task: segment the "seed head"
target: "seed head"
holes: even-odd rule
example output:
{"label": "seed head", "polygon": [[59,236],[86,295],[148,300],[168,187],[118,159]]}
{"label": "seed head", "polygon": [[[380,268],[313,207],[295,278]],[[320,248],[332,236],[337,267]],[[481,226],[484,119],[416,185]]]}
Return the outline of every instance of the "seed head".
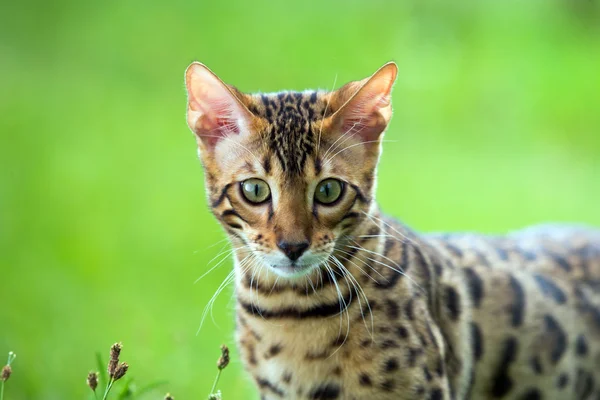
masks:
{"label": "seed head", "polygon": [[164,400],[174,400],[174,396],[173,398],[170,393],[167,393]]}
{"label": "seed head", "polygon": [[222,345],[221,348],[221,356],[218,360],[217,365],[218,369],[221,370],[228,366],[230,360],[228,347],[226,345]]}
{"label": "seed head", "polygon": [[120,353],[122,348],[122,346],[120,343],[116,343],[111,346],[110,353],[110,357],[107,369],[110,377],[113,378],[115,377],[115,374],[118,367]]}
{"label": "seed head", "polygon": [[222,400],[222,396],[220,390],[216,392],[218,393],[210,394],[208,400]]}
{"label": "seed head", "polygon": [[0,380],[3,381],[7,381],[11,375],[12,371],[10,365],[7,365],[3,367],[0,375]]}
{"label": "seed head", "polygon": [[98,385],[98,373],[96,372],[90,372],[87,377],[87,384],[91,389],[94,393]]}
{"label": "seed head", "polygon": [[129,367],[127,363],[123,362],[117,367],[113,377],[115,381],[118,380],[123,377],[126,373]]}

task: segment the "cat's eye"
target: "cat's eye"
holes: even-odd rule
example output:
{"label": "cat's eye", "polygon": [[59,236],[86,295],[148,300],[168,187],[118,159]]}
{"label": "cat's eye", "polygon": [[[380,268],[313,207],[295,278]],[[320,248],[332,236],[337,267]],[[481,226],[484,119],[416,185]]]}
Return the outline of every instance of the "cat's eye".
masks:
{"label": "cat's eye", "polygon": [[270,198],[270,189],[268,185],[265,181],[256,178],[252,178],[242,182],[241,187],[243,196],[250,202],[256,204],[262,203]]}
{"label": "cat's eye", "polygon": [[342,193],[343,189],[343,183],[336,179],[325,179],[317,185],[314,197],[317,202],[326,205],[330,205],[337,201],[340,197]]}

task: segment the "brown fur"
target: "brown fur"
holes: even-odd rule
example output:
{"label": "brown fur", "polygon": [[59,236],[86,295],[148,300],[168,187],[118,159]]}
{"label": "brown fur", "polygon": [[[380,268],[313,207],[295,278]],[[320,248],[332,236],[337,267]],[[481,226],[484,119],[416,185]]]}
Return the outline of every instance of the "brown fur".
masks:
{"label": "brown fur", "polygon": [[[263,399],[600,399],[600,231],[574,227],[538,227],[500,237],[471,234],[431,235],[417,234],[398,222],[382,215],[373,199],[382,134],[391,116],[390,94],[397,68],[389,63],[370,78],[349,84],[334,92],[289,92],[248,95],[222,83],[203,65],[193,64],[186,75],[189,96],[188,123],[196,134],[205,171],[211,210],[230,235],[236,258],[237,338],[246,369],[252,376]],[[280,241],[311,243],[308,252],[315,265],[296,265],[298,276],[283,276],[275,259],[281,260]],[[313,200],[315,186],[324,179],[334,177],[346,183],[341,199],[332,206],[321,206]],[[271,200],[258,205],[246,202],[239,184],[250,177],[265,180],[271,189]]]}

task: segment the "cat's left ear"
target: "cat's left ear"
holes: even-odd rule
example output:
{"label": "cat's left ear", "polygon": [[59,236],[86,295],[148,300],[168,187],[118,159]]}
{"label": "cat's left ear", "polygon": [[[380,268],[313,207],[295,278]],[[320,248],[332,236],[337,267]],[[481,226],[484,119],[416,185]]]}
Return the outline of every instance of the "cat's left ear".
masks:
{"label": "cat's left ear", "polygon": [[332,116],[330,128],[341,134],[354,133],[366,142],[377,141],[389,123],[392,114],[391,101],[391,93],[398,71],[397,65],[393,62],[389,62],[376,71],[371,77],[355,82],[351,82],[334,92],[331,100],[333,104],[337,103],[339,108]]}
{"label": "cat's left ear", "polygon": [[247,132],[254,118],[251,113],[238,97],[243,95],[234,88],[227,85],[220,78],[204,65],[198,62],[194,62],[187,68],[185,76],[188,97],[187,121],[191,130],[196,134],[200,148],[212,150],[218,142],[230,136],[235,136]]}

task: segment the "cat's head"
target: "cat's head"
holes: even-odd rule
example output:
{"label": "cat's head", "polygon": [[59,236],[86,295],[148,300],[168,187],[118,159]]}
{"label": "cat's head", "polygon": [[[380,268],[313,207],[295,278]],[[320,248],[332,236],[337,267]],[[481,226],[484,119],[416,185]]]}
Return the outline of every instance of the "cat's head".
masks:
{"label": "cat's head", "polygon": [[210,208],[231,237],[234,245],[244,257],[241,263],[250,268],[259,265],[280,276],[291,278],[304,275],[327,262],[339,243],[351,235],[366,217],[374,203],[376,169],[381,149],[382,136],[391,118],[391,90],[397,74],[397,66],[393,63],[386,64],[370,77],[349,83],[334,91],[283,92],[272,94],[246,94],[223,82],[203,64],[193,62],[186,71],[186,84],[188,95],[187,123],[196,136],[200,157],[204,166]]}

